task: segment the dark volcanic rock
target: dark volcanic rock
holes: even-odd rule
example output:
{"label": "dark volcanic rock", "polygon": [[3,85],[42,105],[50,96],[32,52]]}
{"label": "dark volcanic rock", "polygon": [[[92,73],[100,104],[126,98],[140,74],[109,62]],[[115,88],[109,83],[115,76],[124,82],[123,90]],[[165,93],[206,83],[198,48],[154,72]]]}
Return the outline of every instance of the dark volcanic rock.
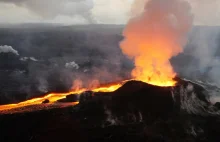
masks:
{"label": "dark volcanic rock", "polygon": [[51,102],[47,99],[42,102],[43,104]]}
{"label": "dark volcanic rock", "polygon": [[78,102],[79,100],[79,95],[77,94],[71,94],[67,96],[66,97],[66,98],[59,100],[57,101],[60,102]]}
{"label": "dark volcanic rock", "polygon": [[84,93],[80,94],[80,97],[79,102],[82,103],[83,103],[92,99],[93,97],[93,93],[95,92],[89,91],[85,91],[87,92],[82,92]]}
{"label": "dark volcanic rock", "polygon": [[[151,85],[138,81],[131,81],[126,83],[120,88],[114,92],[108,93],[104,93],[84,92],[80,97],[80,104],[73,107],[59,108],[52,109],[20,114],[0,115],[0,141],[4,142],[11,141],[30,141],[34,142],[63,141],[112,141],[136,141],[159,142],[215,142],[220,140],[220,118],[218,112],[209,102],[206,95],[206,90],[198,84],[184,80],[179,80],[177,86],[173,87],[160,87]],[[71,94],[67,99],[76,99]]]}
{"label": "dark volcanic rock", "polygon": [[220,110],[220,102],[217,102],[217,104],[216,102],[214,106],[218,109]]}

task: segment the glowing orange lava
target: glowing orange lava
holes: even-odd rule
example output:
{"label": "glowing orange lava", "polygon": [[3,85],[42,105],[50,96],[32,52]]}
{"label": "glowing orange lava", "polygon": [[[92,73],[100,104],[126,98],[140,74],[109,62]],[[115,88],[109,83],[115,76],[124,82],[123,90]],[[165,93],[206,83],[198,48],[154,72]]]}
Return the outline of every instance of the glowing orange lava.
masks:
{"label": "glowing orange lava", "polygon": [[[77,89],[77,91],[72,91],[65,93],[51,93],[43,97],[35,98],[22,102],[15,104],[1,105],[0,107],[0,111],[5,110],[13,109],[27,106],[41,104],[45,100],[49,100],[50,103],[53,103],[59,100],[66,98],[66,96],[70,95],[71,94],[81,94],[83,92],[89,90],[84,88],[82,89]],[[91,89],[92,91],[97,92],[112,92],[116,90],[122,86],[124,82],[129,81],[128,80],[118,83],[107,85],[106,86],[104,85],[97,88]]]}
{"label": "glowing orange lava", "polygon": [[134,79],[158,86],[173,86],[177,83],[173,79],[176,75],[170,63],[170,59],[183,51],[183,48],[187,41],[187,36],[192,26],[193,21],[193,17],[190,10],[190,5],[186,2],[182,0],[135,0],[134,3],[135,9],[131,10],[138,15],[135,15],[130,19],[125,28],[123,32],[124,39],[121,43],[120,46],[124,54],[130,58],[134,60],[135,67],[131,74]]}
{"label": "glowing orange lava", "polygon": [[[129,56],[133,58],[135,63],[135,67],[131,73],[132,77],[136,80],[140,80],[147,83],[158,86],[173,86],[177,83],[174,80],[176,74],[173,70],[173,69],[169,61],[169,59],[177,53],[181,52],[182,49],[176,45],[171,49],[173,45],[172,42],[168,42],[172,39],[167,40],[169,39],[162,37],[161,38],[158,34],[154,39],[150,39],[154,41],[147,41],[138,37],[136,37],[132,39],[127,38],[121,43],[121,47],[124,53]],[[133,33],[127,33],[127,37],[128,36],[134,37]],[[134,52],[133,46],[135,46],[136,50]],[[135,41],[135,38],[139,38],[137,39]],[[170,48],[165,48],[168,47]]]}
{"label": "glowing orange lava", "polygon": [[[181,47],[173,47],[173,49],[167,49],[162,47],[171,47],[172,43],[170,43],[168,39],[161,37],[158,36],[153,43],[146,43],[142,45],[138,45],[138,48],[140,48],[140,53],[142,53],[135,57],[135,68],[132,72],[132,76],[137,80],[140,80],[144,82],[158,86],[173,86],[177,83],[173,79],[175,78],[176,74],[173,70],[173,69],[169,61],[169,60],[173,55],[174,53],[174,48],[175,49],[179,52],[181,51]],[[143,43],[146,41],[140,41]]]}

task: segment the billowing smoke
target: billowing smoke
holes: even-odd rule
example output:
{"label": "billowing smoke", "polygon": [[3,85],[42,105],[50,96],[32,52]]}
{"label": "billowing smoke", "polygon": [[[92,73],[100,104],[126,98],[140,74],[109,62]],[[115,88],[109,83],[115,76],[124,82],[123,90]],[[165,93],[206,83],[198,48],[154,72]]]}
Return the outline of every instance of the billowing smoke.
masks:
{"label": "billowing smoke", "polygon": [[19,55],[18,51],[12,48],[12,46],[4,45],[2,46],[0,46],[0,53],[12,53],[16,55]]}
{"label": "billowing smoke", "polygon": [[198,61],[199,68],[198,68],[201,72],[205,72],[210,65],[210,67],[214,66],[218,66],[218,62],[214,61],[219,58],[215,58],[215,56],[217,49],[218,43],[217,43],[219,32],[215,29],[210,28],[206,27],[205,26],[203,30],[199,29],[195,30],[194,31],[192,34],[190,46],[193,46],[190,48],[194,48],[194,52],[193,50],[190,54],[196,58],[199,62]]}
{"label": "billowing smoke", "polygon": [[[144,7],[144,11],[132,18],[128,23],[123,33],[125,38],[121,44],[121,48],[124,54],[133,59],[135,63],[135,68],[132,72],[132,76],[136,79],[144,81],[152,84],[164,86],[173,85],[172,80],[176,75],[169,61],[171,57],[176,55],[183,51],[183,47],[186,43],[187,39],[187,35],[191,28],[193,20],[189,3],[183,0],[148,0],[150,1],[143,0]],[[137,1],[139,6],[141,1]]]}
{"label": "billowing smoke", "polygon": [[[219,44],[220,29],[217,27],[202,26],[204,27],[194,27],[191,34],[190,35],[190,40],[184,51],[183,55],[179,56],[178,55],[175,59],[179,60],[175,64],[176,68],[182,75],[182,76],[195,80],[195,79],[205,81],[210,81],[219,85],[220,85],[220,59],[219,48],[220,42]],[[178,65],[178,63],[183,63],[184,66]]]}
{"label": "billowing smoke", "polygon": [[[184,53],[177,57],[173,59],[175,69],[179,73],[184,77],[194,80],[198,80],[207,81],[214,83],[220,86],[220,49],[219,51],[220,45],[219,41],[220,37],[220,28],[213,25],[219,25],[220,21],[219,20],[219,9],[220,5],[218,0],[211,0],[213,1],[205,0],[187,0],[191,3],[192,9],[193,14],[194,13],[195,17],[193,30],[190,34],[189,41],[185,49]],[[197,25],[203,25],[201,26],[195,26]]]}
{"label": "billowing smoke", "polygon": [[95,21],[92,16],[91,11],[91,10],[93,7],[93,0],[0,0],[0,2],[8,3],[12,3],[16,5],[17,6],[27,8],[29,11],[34,13],[43,18],[52,19],[59,16],[66,16],[70,17],[79,16],[86,20],[89,23],[94,23]]}

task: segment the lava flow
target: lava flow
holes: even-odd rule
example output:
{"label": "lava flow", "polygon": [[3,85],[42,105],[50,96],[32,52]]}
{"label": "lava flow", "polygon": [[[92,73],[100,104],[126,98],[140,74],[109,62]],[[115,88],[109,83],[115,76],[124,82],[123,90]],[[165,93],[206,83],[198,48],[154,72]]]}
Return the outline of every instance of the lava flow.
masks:
{"label": "lava flow", "polygon": [[[35,98],[22,102],[16,104],[12,104],[4,105],[0,106],[0,111],[23,107],[32,105],[43,104],[41,103],[45,100],[49,100],[50,103],[53,103],[59,100],[66,98],[66,96],[70,95],[71,94],[81,94],[83,92],[88,91],[88,89],[82,88],[83,89],[78,89],[74,91],[72,91],[65,93],[52,93],[48,94],[43,97]],[[121,81],[123,82],[107,85],[101,85],[100,87],[92,89],[91,90],[95,92],[112,92],[116,90],[121,87],[124,83],[128,81],[129,80],[124,80],[126,81]]]}
{"label": "lava flow", "polygon": [[[59,100],[66,98],[66,96],[73,94],[80,94],[86,91],[90,90],[94,92],[112,92],[116,90],[122,86],[125,83],[132,80],[124,80],[124,81],[117,83],[110,84],[106,85],[102,85],[99,87],[91,89],[88,89],[84,88],[75,90],[65,93],[51,93],[44,96],[43,97],[35,98],[22,102],[15,104],[1,105],[0,107],[0,111],[13,109],[18,108],[29,106],[35,105],[42,104],[43,101],[48,100],[50,104],[51,103],[54,103],[58,101]],[[157,86],[166,86],[162,83],[164,82],[158,82]],[[78,104],[78,102],[77,102],[73,105]],[[173,86],[171,83],[170,86]]]}

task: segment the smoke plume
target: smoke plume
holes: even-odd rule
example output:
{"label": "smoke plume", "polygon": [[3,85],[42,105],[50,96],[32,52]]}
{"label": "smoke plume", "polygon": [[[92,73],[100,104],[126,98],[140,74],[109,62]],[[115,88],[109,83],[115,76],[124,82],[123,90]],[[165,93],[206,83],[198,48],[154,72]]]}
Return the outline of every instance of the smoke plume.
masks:
{"label": "smoke plume", "polygon": [[73,62],[66,63],[65,66],[66,68],[73,69],[79,69],[79,66],[76,62],[72,61]]}
{"label": "smoke plume", "polygon": [[7,45],[2,45],[4,46],[0,46],[0,53],[9,53],[10,52],[16,55],[19,55],[17,50],[13,49],[12,47]]}
{"label": "smoke plume", "polygon": [[132,72],[132,76],[136,79],[144,81],[152,84],[165,86],[169,85],[173,85],[172,78],[175,78],[175,73],[169,61],[171,57],[176,55],[183,51],[183,47],[186,43],[187,39],[187,35],[191,28],[193,20],[189,3],[183,0],[152,0],[148,1],[142,0],[147,3],[145,3],[144,11],[140,14],[132,18],[128,23],[123,33],[125,38],[121,44],[121,48],[124,54],[125,54],[132,59],[134,59],[135,64],[135,68]]}
{"label": "smoke plume", "polygon": [[215,83],[216,84],[220,85],[220,80],[219,82],[220,75],[220,71],[219,44],[220,46],[219,40],[220,32],[218,27],[211,27],[205,26],[203,27],[194,27],[191,34],[190,35],[190,40],[187,46],[186,47],[183,55],[188,55],[188,56],[181,56],[184,57],[182,60],[187,60],[187,58],[186,57],[190,56],[192,58],[190,62],[184,63],[186,67],[179,67],[178,71],[179,70],[181,69],[182,73],[183,76],[192,79],[198,79],[203,81],[207,81],[207,80]]}

